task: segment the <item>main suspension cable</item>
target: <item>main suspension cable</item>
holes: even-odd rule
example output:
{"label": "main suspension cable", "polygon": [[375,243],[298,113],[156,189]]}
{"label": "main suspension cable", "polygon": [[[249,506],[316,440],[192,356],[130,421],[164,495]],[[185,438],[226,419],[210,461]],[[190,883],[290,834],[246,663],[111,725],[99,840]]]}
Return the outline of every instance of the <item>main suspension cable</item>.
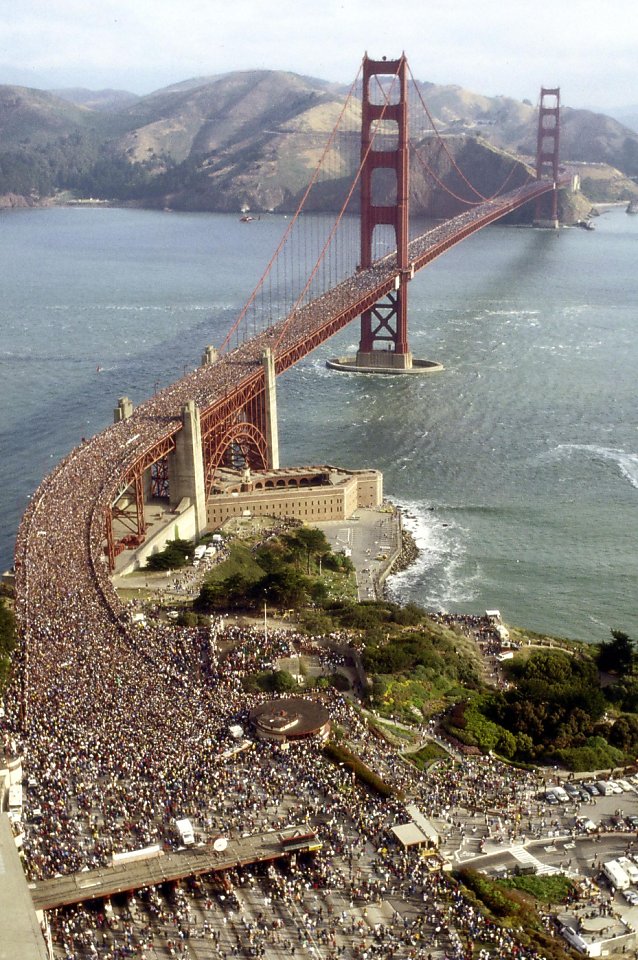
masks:
{"label": "main suspension cable", "polygon": [[328,139],[314,173],[292,218],[277,247],[258,282],[240,313],[237,319],[231,327],[220,347],[220,352],[224,352],[228,347],[232,335],[236,332],[251,306],[255,301],[266,279],[290,236],[310,192],[317,180],[324,161],[336,137],[338,129],[354,95],[363,67],[362,62],[341,110],[333,130]]}

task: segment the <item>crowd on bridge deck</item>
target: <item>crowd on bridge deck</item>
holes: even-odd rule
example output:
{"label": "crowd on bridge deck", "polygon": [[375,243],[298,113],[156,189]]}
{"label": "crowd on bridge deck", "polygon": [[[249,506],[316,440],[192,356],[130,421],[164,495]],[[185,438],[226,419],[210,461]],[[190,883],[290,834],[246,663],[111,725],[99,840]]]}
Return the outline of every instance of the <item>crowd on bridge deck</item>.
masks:
{"label": "crowd on bridge deck", "polygon": [[[268,748],[258,747],[260,766],[250,760],[227,766],[218,761],[227,726],[256,701],[242,690],[243,665],[232,657],[217,659],[206,635],[155,622],[143,630],[131,624],[111,585],[104,549],[105,513],[137,456],[177,428],[181,406],[193,398],[205,411],[255,372],[265,345],[274,345],[282,333],[279,351],[311,335],[326,319],[377,289],[393,266],[383,263],[359,273],[298,313],[290,324],[282,323],[150,398],[132,416],[77,447],[46,477],[32,498],[19,529],[16,546],[16,610],[22,641],[13,685],[8,694],[2,729],[6,747],[25,753],[27,824],[25,846],[30,875],[38,878],[105,863],[113,850],[174,841],[173,820],[190,813],[207,829],[251,829],[282,823],[282,798],[296,798],[299,812],[309,816],[319,810],[307,780],[320,795],[332,775],[313,747],[299,748],[313,751],[307,771],[298,749],[290,754],[297,762],[268,761]],[[442,784],[434,791],[407,768],[396,764],[382,744],[372,738],[347,702],[334,695],[329,709],[348,728],[354,746],[390,780],[413,790],[430,815],[451,815],[456,781]],[[291,639],[269,634],[267,649],[258,634],[234,638],[235,646],[252,668],[260,656],[272,657]],[[366,833],[384,823],[383,809],[361,794],[354,812],[370,807],[357,821]],[[504,795],[501,773],[495,780],[494,804]],[[488,805],[489,790],[476,780],[475,791],[488,791],[476,800]],[[437,243],[449,227],[435,227]],[[338,792],[330,798],[338,810]]]}

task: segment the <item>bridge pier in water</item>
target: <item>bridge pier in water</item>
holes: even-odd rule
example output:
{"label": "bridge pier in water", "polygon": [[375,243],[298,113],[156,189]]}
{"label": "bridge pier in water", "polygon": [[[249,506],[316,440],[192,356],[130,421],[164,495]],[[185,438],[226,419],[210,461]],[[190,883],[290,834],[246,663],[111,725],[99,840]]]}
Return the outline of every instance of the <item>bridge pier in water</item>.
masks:
{"label": "bridge pier in water", "polygon": [[[436,362],[414,359],[408,343],[408,285],[415,272],[409,260],[409,159],[408,74],[407,59],[374,61],[365,56],[363,65],[361,156],[360,269],[369,269],[374,263],[374,234],[377,227],[392,227],[396,244],[396,270],[395,288],[361,315],[361,333],[357,356],[333,359],[327,362],[328,368],[350,372],[397,374],[425,373],[443,368]],[[394,176],[393,203],[375,194],[376,171],[390,171]],[[389,90],[380,78],[392,77]]]}

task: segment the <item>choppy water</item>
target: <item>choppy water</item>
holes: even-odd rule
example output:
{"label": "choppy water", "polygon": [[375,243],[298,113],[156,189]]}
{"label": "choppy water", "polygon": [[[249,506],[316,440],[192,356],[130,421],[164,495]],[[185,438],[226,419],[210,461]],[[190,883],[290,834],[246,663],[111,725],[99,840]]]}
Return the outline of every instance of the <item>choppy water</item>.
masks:
{"label": "choppy water", "polygon": [[[414,355],[443,361],[445,372],[424,378],[359,377],[328,372],[324,359],[356,346],[355,324],[279,379],[282,460],[289,463],[336,462],[355,467],[374,464],[384,471],[386,493],[404,505],[423,554],[416,565],[390,582],[396,593],[431,607],[470,611],[499,606],[507,621],[567,636],[599,641],[615,626],[638,638],[638,220],[616,209],[601,216],[594,234],[574,229],[556,233],[495,227],[481,232],[425,269],[411,285],[410,331]],[[0,301],[0,478],[2,493],[0,561],[9,566],[19,517],[39,479],[78,441],[109,424],[117,397],[126,393],[135,403],[197,363],[204,345],[220,341],[278,242],[284,222],[276,217],[241,225],[236,216],[171,214],[122,210],[64,208],[0,213],[1,296]]]}

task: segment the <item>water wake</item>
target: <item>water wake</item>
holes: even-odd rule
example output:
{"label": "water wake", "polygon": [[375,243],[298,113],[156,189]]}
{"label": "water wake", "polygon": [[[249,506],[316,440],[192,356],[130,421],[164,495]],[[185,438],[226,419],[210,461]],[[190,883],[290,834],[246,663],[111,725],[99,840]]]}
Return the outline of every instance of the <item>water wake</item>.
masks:
{"label": "water wake", "polygon": [[590,459],[599,461],[615,463],[621,474],[634,488],[638,489],[638,455],[621,449],[605,447],[591,444],[562,444],[556,449],[560,451],[575,452],[583,452],[589,455]]}

